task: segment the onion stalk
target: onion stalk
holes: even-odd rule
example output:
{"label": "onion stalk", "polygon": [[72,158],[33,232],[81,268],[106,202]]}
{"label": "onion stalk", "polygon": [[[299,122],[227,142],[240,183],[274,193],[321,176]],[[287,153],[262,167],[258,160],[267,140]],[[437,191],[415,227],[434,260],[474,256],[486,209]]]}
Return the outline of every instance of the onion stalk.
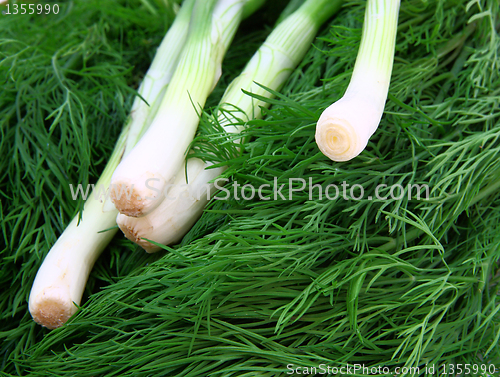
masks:
{"label": "onion stalk", "polygon": [[361,42],[350,83],[343,97],[324,110],[317,123],[315,138],[320,151],[332,160],[337,162],[348,161],[359,155],[365,148],[370,138],[378,128],[383,112],[388,93],[393,64],[400,0],[368,0],[365,15]]}
{"label": "onion stalk", "polygon": [[199,120],[199,112],[220,77],[222,60],[242,17],[245,0],[197,0],[193,12],[188,39],[175,73],[150,127],[128,156],[124,158],[115,171],[112,178],[112,185],[127,194],[118,196],[112,190],[111,197],[116,207],[120,212],[129,216],[140,217],[150,212],[161,202],[167,184],[173,181],[184,160],[186,150],[193,139]]}
{"label": "onion stalk", "polygon": [[[50,329],[60,327],[76,312],[81,300],[87,279],[95,262],[118,229],[112,229],[116,224],[117,210],[105,211],[104,198],[96,198],[93,191],[85,204],[80,216],[75,216],[48,253],[37,273],[29,297],[29,311],[36,322]],[[111,177],[123,156],[127,155],[150,124],[155,108],[155,104],[161,101],[178,61],[187,36],[190,16],[195,0],[186,0],[180,10],[159,47],[151,65],[138,91],[140,95],[135,98],[130,115],[120,135],[113,152],[101,176],[95,186],[97,188],[109,188]]]}

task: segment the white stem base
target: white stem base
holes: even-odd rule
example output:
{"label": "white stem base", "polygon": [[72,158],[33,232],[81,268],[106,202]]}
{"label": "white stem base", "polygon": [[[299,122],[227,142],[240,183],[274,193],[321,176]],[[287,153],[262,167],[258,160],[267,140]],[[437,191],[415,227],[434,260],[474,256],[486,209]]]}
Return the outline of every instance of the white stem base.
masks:
{"label": "white stem base", "polygon": [[82,219],[78,225],[78,216],[75,217],[48,253],[37,273],[29,298],[29,310],[34,320],[43,326],[52,329],[62,326],[77,310],[76,304],[80,304],[87,279],[96,260],[116,232],[116,228],[102,233],[97,232],[114,227],[117,211],[102,213],[102,203],[91,196],[85,204]]}

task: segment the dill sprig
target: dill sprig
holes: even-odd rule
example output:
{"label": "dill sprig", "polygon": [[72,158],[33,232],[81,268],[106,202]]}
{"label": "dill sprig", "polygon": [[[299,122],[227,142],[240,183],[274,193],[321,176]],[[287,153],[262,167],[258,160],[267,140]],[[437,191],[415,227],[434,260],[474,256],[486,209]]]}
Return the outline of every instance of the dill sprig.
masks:
{"label": "dill sprig", "polygon": [[[108,102],[94,102],[104,107],[84,105],[88,145],[43,150],[39,134],[17,157],[18,164],[2,169],[2,228],[6,244],[1,283],[12,288],[0,295],[3,318],[11,318],[2,328],[4,365],[9,374],[52,375],[79,375],[274,376],[287,373],[287,364],[304,367],[361,363],[367,366],[418,367],[434,364],[483,363],[500,365],[499,263],[500,249],[500,134],[498,52],[500,48],[498,7],[494,0],[466,3],[456,0],[402,1],[390,97],[379,130],[359,157],[347,163],[333,163],[320,153],[314,141],[314,127],[321,111],[344,93],[353,67],[364,14],[364,1],[348,1],[339,16],[327,27],[262,119],[249,122],[243,134],[245,142],[239,153],[207,112],[192,152],[195,156],[229,166],[223,176],[241,184],[269,185],[262,195],[273,197],[273,184],[284,185],[278,200],[245,200],[231,193],[228,200],[214,200],[180,244],[155,257],[146,258],[124,241],[116,241],[93,273],[88,291],[91,297],[64,327],[48,332],[33,324],[26,312],[26,298],[40,258],[79,207],[63,199],[70,196],[56,175],[33,173],[43,183],[31,184],[29,190],[39,187],[38,211],[49,216],[43,225],[39,217],[20,216],[20,209],[36,207],[20,183],[29,176],[29,161],[43,161],[64,154],[64,173],[86,180],[84,165],[75,163],[83,152],[88,165],[112,149],[112,141],[98,145],[94,134],[102,131],[97,120],[103,109],[115,118],[113,124],[117,131],[127,112],[118,108],[112,91],[101,90]],[[289,178],[300,178],[324,189],[331,184],[359,184],[366,190],[363,200],[332,200],[304,190],[290,193]],[[116,61],[115,74],[93,77],[105,88],[117,79],[122,97],[131,100],[125,85],[130,77],[130,51],[116,55],[109,53],[94,62],[99,67]],[[389,195],[391,185],[428,184],[429,200],[408,199],[407,191],[400,199],[378,200],[374,191],[379,184],[387,184],[378,194]],[[23,116],[2,127],[2,148],[12,155]],[[50,135],[56,141],[84,132],[65,117]],[[58,89],[59,96],[43,114],[49,114],[64,103],[64,89]],[[75,79],[82,94],[93,93],[84,76]],[[1,98],[13,98],[0,108],[14,112],[14,90]],[[38,128],[50,132],[50,123]],[[33,217],[37,226],[24,223]],[[39,66],[50,70],[48,60]],[[83,166],[78,173],[69,167]],[[62,117],[70,115],[65,106]]]}

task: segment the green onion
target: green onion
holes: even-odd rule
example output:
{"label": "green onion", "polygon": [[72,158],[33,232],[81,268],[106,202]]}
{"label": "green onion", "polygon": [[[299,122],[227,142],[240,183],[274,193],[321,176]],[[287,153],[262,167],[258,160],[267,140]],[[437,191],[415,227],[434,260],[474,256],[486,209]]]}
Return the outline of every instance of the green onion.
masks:
{"label": "green onion", "polygon": [[347,161],[359,155],[365,148],[369,139],[377,129],[381,119],[388,93],[393,63],[400,0],[368,0],[365,15],[360,47],[350,83],[343,97],[325,110],[318,121],[316,131],[316,141],[321,152],[334,161]]}
{"label": "green onion", "polygon": [[[81,213],[81,220],[79,215],[75,216],[48,253],[38,271],[29,296],[29,311],[36,322],[50,329],[60,327],[77,311],[77,307],[80,303],[89,274],[96,260],[116,233],[116,229],[108,229],[115,226],[116,211],[103,212],[103,201],[95,199],[92,192]],[[95,187],[108,187],[112,173],[118,164],[125,149],[129,127],[126,127],[119,138],[112,155]]]}
{"label": "green onion", "polygon": [[[129,152],[150,124],[151,118],[150,114],[154,111],[154,104],[160,102],[176,66],[187,35],[189,20],[194,0],[186,0],[161,44],[139,90],[140,97],[135,98],[130,116],[122,131],[111,156],[101,176],[95,185],[97,189],[91,193],[80,215],[75,216],[48,253],[37,273],[29,298],[29,311],[36,322],[51,329],[61,326],[75,313],[80,303],[89,274],[96,260],[110,241],[116,232],[116,218],[118,212],[114,209],[110,211],[105,210],[104,198],[98,198],[101,189],[109,187],[112,174],[123,156]],[[146,104],[143,99],[153,106]]]}
{"label": "green onion", "polygon": [[[239,133],[243,127],[233,125],[262,117],[262,109],[270,105],[262,99],[273,98],[272,93],[261,86],[263,85],[274,91],[279,90],[310,47],[313,40],[321,25],[340,8],[342,0],[309,0],[277,26],[258,50],[241,73],[229,86],[220,102],[217,123],[224,126],[226,132]],[[146,216],[136,218],[118,214],[117,223],[126,236],[149,252],[159,251],[160,247],[147,241],[151,240],[166,245],[179,241],[199,217],[216,187],[214,181],[226,168],[210,168],[212,164],[204,162],[196,158],[190,158],[179,170],[172,189],[157,208]],[[247,94],[243,90],[260,97],[261,100]]]}
{"label": "green onion", "polygon": [[199,119],[199,112],[220,77],[222,60],[242,17],[244,1],[240,0],[197,0],[193,12],[188,38],[178,66],[151,126],[128,156],[123,159],[113,174],[111,197],[117,209],[128,216],[143,216],[160,204],[167,183],[172,182],[183,161],[186,150],[193,138]]}

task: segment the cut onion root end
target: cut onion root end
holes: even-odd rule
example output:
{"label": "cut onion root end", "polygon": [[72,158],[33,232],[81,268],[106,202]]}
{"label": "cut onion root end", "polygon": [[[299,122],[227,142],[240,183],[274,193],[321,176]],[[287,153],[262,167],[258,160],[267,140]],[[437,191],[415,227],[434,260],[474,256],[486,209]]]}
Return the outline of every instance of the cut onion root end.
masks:
{"label": "cut onion root end", "polygon": [[55,292],[49,291],[44,292],[42,297],[36,298],[29,304],[30,308],[30,312],[35,322],[50,329],[54,329],[60,327],[67,322],[68,319],[77,311],[77,307],[69,298],[65,299],[58,294],[50,294]]}

